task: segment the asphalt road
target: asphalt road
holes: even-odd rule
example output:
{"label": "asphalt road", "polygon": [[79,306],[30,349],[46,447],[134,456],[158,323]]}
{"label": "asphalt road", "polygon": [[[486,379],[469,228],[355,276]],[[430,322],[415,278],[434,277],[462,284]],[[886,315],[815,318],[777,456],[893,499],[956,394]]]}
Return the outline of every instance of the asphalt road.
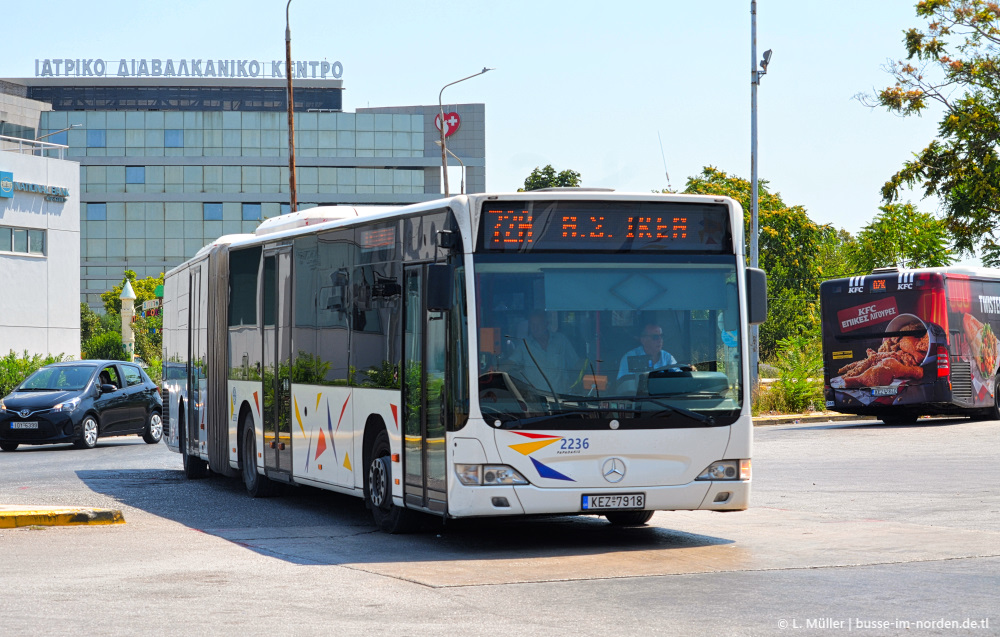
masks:
{"label": "asphalt road", "polygon": [[0,634],[301,635],[748,635],[815,634],[1000,635],[1000,423],[955,419],[889,427],[874,422],[762,427],[755,431],[753,508],[743,513],[659,512],[644,529],[612,529],[601,519],[584,517],[453,523],[406,537],[376,533],[360,500],[306,488],[290,489],[275,499],[251,500],[232,479],[184,480],[178,455],[135,438],[103,440],[90,452],[67,447],[27,447],[0,455],[0,503],[121,508],[128,523],[114,526],[0,529]]}

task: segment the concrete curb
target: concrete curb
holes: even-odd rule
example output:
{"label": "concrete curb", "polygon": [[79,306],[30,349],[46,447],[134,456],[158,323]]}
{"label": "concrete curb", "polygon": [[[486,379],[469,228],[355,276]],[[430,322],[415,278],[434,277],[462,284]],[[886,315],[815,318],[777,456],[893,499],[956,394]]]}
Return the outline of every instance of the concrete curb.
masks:
{"label": "concrete curb", "polygon": [[120,510],[79,507],[50,507],[26,505],[0,505],[0,528],[12,528],[32,526],[104,525],[115,524],[124,524],[125,520]]}
{"label": "concrete curb", "polygon": [[865,420],[877,420],[874,416],[851,415],[843,414],[836,412],[824,412],[822,413],[800,414],[765,416],[753,417],[753,422],[754,426],[788,425],[793,424],[837,422]]}

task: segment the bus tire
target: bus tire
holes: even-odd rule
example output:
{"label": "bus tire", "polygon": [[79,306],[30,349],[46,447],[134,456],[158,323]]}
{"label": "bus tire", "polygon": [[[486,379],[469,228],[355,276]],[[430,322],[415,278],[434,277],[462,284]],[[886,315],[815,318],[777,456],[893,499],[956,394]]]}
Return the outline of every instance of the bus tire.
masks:
{"label": "bus tire", "polygon": [[894,414],[890,415],[884,415],[879,418],[886,425],[907,425],[916,423],[918,416],[910,414]]}
{"label": "bus tire", "polygon": [[994,389],[993,400],[993,405],[980,412],[980,418],[984,420],[1000,420],[1000,382],[998,382]]}
{"label": "bus tire", "polygon": [[179,437],[179,445],[182,455],[183,466],[184,474],[187,479],[201,479],[207,477],[208,473],[208,465],[206,461],[198,457],[189,455],[187,448],[185,418],[183,408],[183,403],[179,403],[178,431]]}
{"label": "bus tire", "polygon": [[394,504],[392,496],[392,466],[388,433],[382,428],[373,440],[366,456],[369,462],[365,476],[365,502],[372,514],[376,526],[383,532],[394,534],[411,532],[413,525],[413,513]]}
{"label": "bus tire", "polygon": [[275,492],[274,484],[268,477],[258,472],[256,462],[257,454],[255,430],[252,424],[245,417],[242,427],[241,471],[244,484],[249,495],[254,498],[271,497]]}
{"label": "bus tire", "polygon": [[636,526],[643,526],[652,518],[654,511],[619,511],[617,512],[609,512],[604,514],[608,521],[613,526],[629,527]]}

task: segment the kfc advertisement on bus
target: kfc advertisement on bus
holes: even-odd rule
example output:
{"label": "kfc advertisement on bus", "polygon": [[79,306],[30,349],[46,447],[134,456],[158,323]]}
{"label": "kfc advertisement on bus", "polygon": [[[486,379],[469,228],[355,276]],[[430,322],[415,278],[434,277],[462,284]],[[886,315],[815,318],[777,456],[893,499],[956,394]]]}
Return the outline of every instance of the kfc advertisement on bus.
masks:
{"label": "kfc advertisement on bus", "polygon": [[910,415],[959,412],[995,406],[999,344],[995,335],[1000,325],[1000,271],[993,281],[980,270],[970,272],[942,269],[897,271],[826,281],[821,287],[826,408],[847,413],[868,414],[888,413],[903,408]]}

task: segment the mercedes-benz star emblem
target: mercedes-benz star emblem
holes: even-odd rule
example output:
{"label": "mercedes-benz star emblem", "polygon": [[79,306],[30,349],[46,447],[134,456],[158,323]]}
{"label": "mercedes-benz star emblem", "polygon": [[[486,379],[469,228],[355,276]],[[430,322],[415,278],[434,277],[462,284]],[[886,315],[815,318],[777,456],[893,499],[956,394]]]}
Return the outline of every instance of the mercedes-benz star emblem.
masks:
{"label": "mercedes-benz star emblem", "polygon": [[613,457],[604,462],[602,469],[603,476],[608,482],[615,483],[619,482],[625,477],[626,467],[624,462],[621,458]]}
{"label": "mercedes-benz star emblem", "polygon": [[31,412],[27,409],[22,409],[19,413],[19,417],[25,418],[29,416]]}

